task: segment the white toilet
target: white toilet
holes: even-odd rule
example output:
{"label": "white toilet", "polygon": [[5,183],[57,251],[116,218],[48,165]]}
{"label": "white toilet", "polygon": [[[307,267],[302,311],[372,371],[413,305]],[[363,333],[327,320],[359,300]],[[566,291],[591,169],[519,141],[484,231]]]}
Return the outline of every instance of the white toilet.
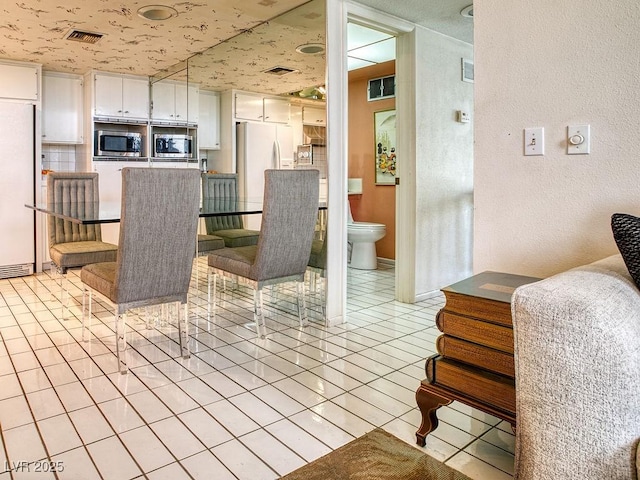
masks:
{"label": "white toilet", "polygon": [[347,232],[348,242],[351,247],[349,266],[353,268],[366,270],[377,269],[377,258],[375,242],[383,238],[386,234],[386,225],[377,223],[359,222],[354,222],[349,203],[348,213]]}

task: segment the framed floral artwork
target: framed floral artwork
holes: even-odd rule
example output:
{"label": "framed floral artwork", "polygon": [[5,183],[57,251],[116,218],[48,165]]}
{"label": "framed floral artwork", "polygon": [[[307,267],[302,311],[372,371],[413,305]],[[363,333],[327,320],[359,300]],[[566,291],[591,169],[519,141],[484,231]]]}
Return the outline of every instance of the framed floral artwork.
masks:
{"label": "framed floral artwork", "polygon": [[376,185],[395,185],[396,167],[396,111],[394,109],[382,111],[374,112],[375,163],[375,181]]}

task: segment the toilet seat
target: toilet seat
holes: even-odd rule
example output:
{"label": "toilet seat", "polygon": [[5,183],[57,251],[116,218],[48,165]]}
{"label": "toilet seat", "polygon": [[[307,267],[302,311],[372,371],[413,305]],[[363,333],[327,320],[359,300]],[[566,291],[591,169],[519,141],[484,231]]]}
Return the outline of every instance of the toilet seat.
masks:
{"label": "toilet seat", "polygon": [[386,229],[386,225],[377,223],[361,222],[355,222],[347,224],[347,228],[350,229],[382,229],[382,228]]}

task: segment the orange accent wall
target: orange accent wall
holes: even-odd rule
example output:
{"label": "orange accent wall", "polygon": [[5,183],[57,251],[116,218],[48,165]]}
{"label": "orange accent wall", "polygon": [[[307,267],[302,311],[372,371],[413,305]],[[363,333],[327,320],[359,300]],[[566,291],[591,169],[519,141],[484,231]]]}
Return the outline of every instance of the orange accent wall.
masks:
{"label": "orange accent wall", "polygon": [[[363,193],[359,195],[348,195],[354,220],[368,222],[381,223],[386,225],[386,236],[376,243],[377,257],[395,259],[395,186],[375,185],[374,112],[395,108],[395,98],[372,101],[367,100],[368,79],[395,74],[395,61],[391,61],[369,67],[359,69],[349,72],[348,108],[348,177],[363,179]],[[401,165],[401,158],[397,161]]]}

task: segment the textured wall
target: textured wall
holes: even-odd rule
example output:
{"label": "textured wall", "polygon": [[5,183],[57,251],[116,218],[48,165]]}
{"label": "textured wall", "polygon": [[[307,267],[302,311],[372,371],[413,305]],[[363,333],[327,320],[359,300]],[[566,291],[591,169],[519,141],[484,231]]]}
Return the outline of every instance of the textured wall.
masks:
{"label": "textured wall", "polygon": [[395,74],[395,62],[391,61],[373,66],[359,69],[349,72],[349,130],[348,139],[349,155],[348,176],[363,179],[363,195],[350,195],[349,199],[353,216],[356,221],[379,223],[385,224],[387,228],[385,237],[376,243],[376,253],[379,258],[395,259],[395,222],[396,210],[395,187],[375,185],[374,112],[395,108],[395,98],[372,101],[367,100],[368,79]]}
{"label": "textured wall", "polygon": [[[583,0],[544,1],[510,0],[478,0],[474,2],[475,48],[475,198],[474,271],[493,270],[544,276],[617,252],[609,227],[611,213],[619,211],[640,215],[640,155],[634,149],[638,136],[638,108],[640,104],[640,28],[640,4],[635,0],[591,0],[587,6]],[[591,124],[591,155],[566,155],[566,127],[571,124]],[[544,156],[523,156],[523,128],[545,127],[546,152]]]}
{"label": "textured wall", "polygon": [[472,123],[457,123],[456,110],[463,110],[473,115],[473,84],[461,81],[461,58],[473,58],[473,46],[423,28],[417,27],[416,32],[416,130],[415,134],[416,150],[416,273],[416,296],[441,288],[470,274],[472,267],[473,177],[473,136]]}

